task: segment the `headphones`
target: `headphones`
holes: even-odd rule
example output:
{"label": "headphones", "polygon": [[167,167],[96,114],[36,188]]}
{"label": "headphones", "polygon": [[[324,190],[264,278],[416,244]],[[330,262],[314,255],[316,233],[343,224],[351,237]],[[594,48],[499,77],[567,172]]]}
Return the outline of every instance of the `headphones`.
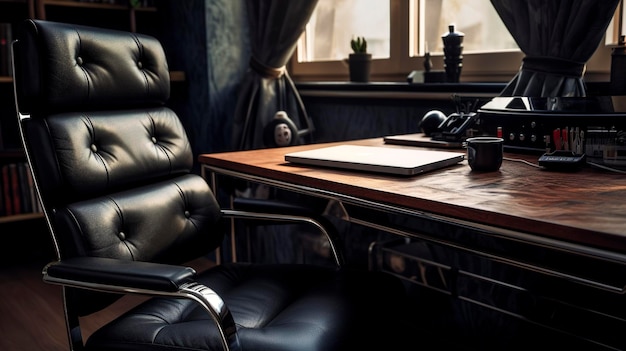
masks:
{"label": "headphones", "polygon": [[298,142],[300,135],[309,130],[299,131],[294,122],[290,119],[285,111],[278,111],[270,122],[264,127],[263,134],[263,141],[266,146],[271,147],[281,147],[294,145]]}

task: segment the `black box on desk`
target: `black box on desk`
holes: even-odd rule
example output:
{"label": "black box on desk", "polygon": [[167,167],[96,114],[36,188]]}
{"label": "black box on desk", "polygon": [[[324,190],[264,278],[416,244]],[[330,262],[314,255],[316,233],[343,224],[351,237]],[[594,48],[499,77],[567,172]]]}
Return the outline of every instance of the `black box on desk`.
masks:
{"label": "black box on desk", "polygon": [[[496,97],[479,109],[475,128],[482,134],[495,135],[501,134],[504,139],[504,149],[509,152],[542,154],[556,149],[555,130],[567,130],[569,139],[569,131],[579,129],[582,140],[583,152],[588,154],[594,162],[610,163],[614,160],[625,157],[624,136],[626,129],[626,96],[599,96],[595,97]],[[572,143],[568,140],[567,144],[570,148]]]}

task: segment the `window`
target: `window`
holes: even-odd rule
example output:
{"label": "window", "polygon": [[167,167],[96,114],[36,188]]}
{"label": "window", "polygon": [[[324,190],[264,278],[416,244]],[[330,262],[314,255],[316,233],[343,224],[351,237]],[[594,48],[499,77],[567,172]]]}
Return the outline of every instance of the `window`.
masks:
{"label": "window", "polygon": [[[430,51],[433,69],[443,70],[443,44],[441,37],[448,29],[448,25],[454,24],[456,30],[465,33],[461,81],[510,81],[518,70],[523,56],[489,0],[320,0],[300,41],[291,63],[290,71],[295,80],[327,80],[346,81],[348,68],[345,61],[351,51],[349,41],[356,36],[366,37],[369,51],[373,55],[372,72],[372,81],[405,81],[407,74],[414,70],[423,70],[423,54]],[[594,75],[608,75],[610,49],[603,46],[587,64],[586,79],[593,80]]]}
{"label": "window", "polygon": [[450,24],[454,24],[457,31],[464,32],[464,54],[490,52],[499,52],[511,50],[519,50],[518,46],[506,28],[489,0],[428,0],[422,1],[423,6],[419,12],[421,14],[417,23],[424,23],[423,35],[417,38],[426,47],[416,54],[422,54],[426,51],[436,54],[443,54],[443,43],[441,37],[447,31]]}
{"label": "window", "polygon": [[320,0],[307,26],[305,36],[306,40],[301,61],[309,62],[318,61],[341,60],[348,57],[350,50],[349,41],[356,36],[367,38],[368,52],[372,54],[372,58],[390,58],[390,7],[388,2],[377,0]]}
{"label": "window", "polygon": [[624,25],[624,20],[626,17],[626,6],[624,6],[623,1],[620,1],[615,14],[607,29],[607,34],[605,38],[605,45],[617,45],[619,42],[620,36],[626,36],[626,25]]}

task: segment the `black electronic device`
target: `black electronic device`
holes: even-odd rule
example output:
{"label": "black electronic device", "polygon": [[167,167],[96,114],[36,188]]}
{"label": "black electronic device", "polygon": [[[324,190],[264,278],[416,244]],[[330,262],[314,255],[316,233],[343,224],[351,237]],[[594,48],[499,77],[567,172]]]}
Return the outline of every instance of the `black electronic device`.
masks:
{"label": "black electronic device", "polygon": [[[588,161],[592,160],[599,163],[626,163],[626,96],[597,96],[587,97],[496,97],[478,109],[475,127],[480,134],[501,136],[505,139],[504,146],[506,152],[541,154],[559,150],[570,151],[580,154],[585,153]],[[578,144],[581,150],[572,149],[575,135],[579,136]]]}
{"label": "black electronic device", "polygon": [[450,115],[438,126],[437,131],[430,134],[433,140],[439,141],[458,142],[463,141],[467,138],[468,130],[474,125],[477,115],[475,112],[464,113],[466,112],[461,112],[459,113],[454,113]]}
{"label": "black electronic device", "polygon": [[570,151],[566,151],[560,150],[549,153],[546,153],[539,157],[538,164],[548,170],[561,171],[573,171],[578,170],[585,165],[585,154],[577,154]]}

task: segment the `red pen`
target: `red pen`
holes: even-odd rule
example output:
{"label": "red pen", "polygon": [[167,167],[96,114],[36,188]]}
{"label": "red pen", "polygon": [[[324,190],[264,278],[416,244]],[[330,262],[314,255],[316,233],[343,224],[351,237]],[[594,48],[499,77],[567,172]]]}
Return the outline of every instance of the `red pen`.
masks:
{"label": "red pen", "polygon": [[563,150],[567,150],[566,151],[570,150],[569,145],[568,130],[566,126],[561,132],[561,136],[563,144]]}
{"label": "red pen", "polygon": [[561,132],[558,128],[553,131],[553,139],[555,147],[555,150],[561,150],[562,145]]}

